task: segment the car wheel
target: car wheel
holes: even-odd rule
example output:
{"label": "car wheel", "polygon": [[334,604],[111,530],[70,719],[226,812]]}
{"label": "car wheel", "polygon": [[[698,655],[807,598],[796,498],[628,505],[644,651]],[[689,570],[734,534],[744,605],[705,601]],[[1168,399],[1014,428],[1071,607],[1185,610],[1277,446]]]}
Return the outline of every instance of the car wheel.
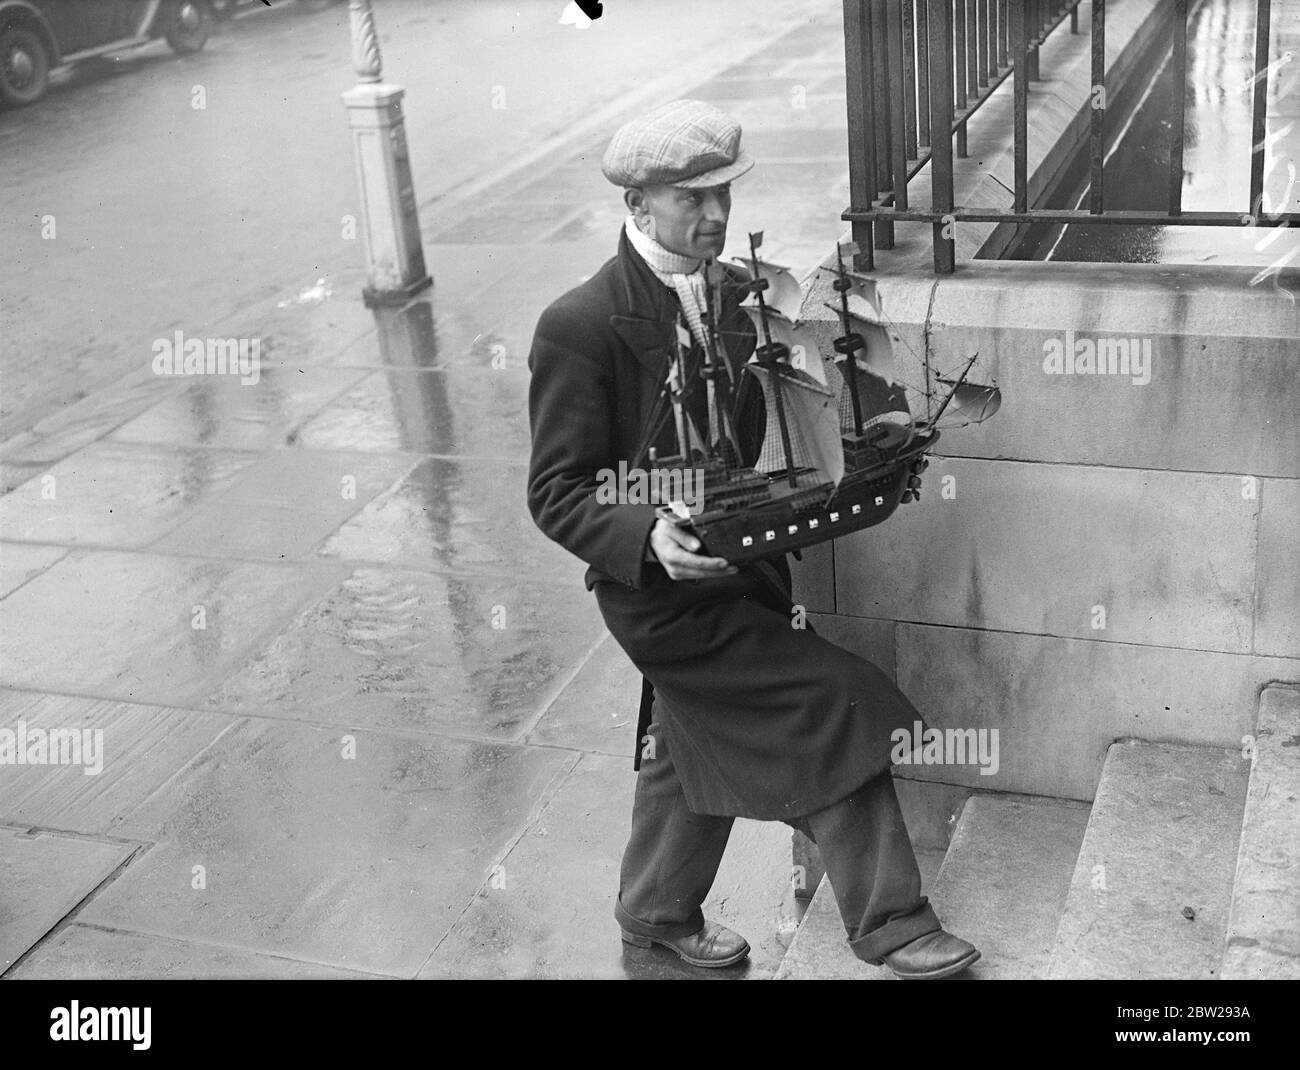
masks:
{"label": "car wheel", "polygon": [[202,0],[171,0],[168,10],[165,38],[170,47],[178,54],[196,53],[204,47],[211,29],[211,16],[207,4]]}
{"label": "car wheel", "polygon": [[7,104],[18,106],[34,103],[43,96],[48,86],[50,66],[50,53],[39,34],[20,26],[9,26],[0,31],[0,100]]}

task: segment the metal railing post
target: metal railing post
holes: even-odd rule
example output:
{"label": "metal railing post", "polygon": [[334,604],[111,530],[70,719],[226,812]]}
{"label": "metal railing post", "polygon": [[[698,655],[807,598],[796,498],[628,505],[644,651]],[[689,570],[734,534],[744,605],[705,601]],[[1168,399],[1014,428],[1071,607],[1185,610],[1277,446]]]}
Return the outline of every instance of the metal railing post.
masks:
{"label": "metal railing post", "polygon": [[[846,91],[851,211],[870,210],[876,198],[876,166],[872,126],[873,114],[866,31],[866,0],[843,0],[846,73]],[[853,262],[854,270],[867,271],[874,269],[872,222],[868,221],[855,221],[851,224],[853,241],[858,249]]]}
{"label": "metal railing post", "polygon": [[[954,0],[954,18],[952,24],[953,47],[949,49],[951,58],[948,62],[954,66],[953,82],[956,109],[964,111],[967,107],[966,36],[966,0]],[[967,127],[964,121],[957,128],[956,143],[956,155],[960,158],[967,157]]]}
{"label": "metal railing post", "polygon": [[928,10],[926,0],[917,0],[915,13],[916,17],[917,92],[918,100],[917,109],[918,147],[923,146],[928,147],[931,141],[930,120],[930,95]]}
{"label": "metal railing post", "polygon": [[1092,0],[1091,72],[1090,161],[1090,210],[1094,215],[1103,212],[1104,144],[1106,100],[1105,85],[1105,0]]}
{"label": "metal railing post", "polygon": [[891,156],[893,207],[898,210],[908,210],[907,144],[905,119],[906,103],[904,87],[902,0],[888,0],[886,34],[890,93],[894,102],[891,112],[892,123],[891,138]]}
{"label": "metal railing post", "polygon": [[[884,0],[867,0],[869,19],[866,24],[871,60],[871,75],[874,109],[872,115],[872,125],[876,143],[877,185],[880,197],[891,190],[891,109],[896,106],[891,102],[888,73],[890,60],[885,23]],[[894,245],[894,232],[892,220],[878,218],[875,223],[875,244],[877,249],[892,249]]]}
{"label": "metal railing post", "polygon": [[1248,214],[1257,217],[1262,214],[1262,198],[1264,159],[1266,143],[1266,110],[1267,102],[1270,25],[1270,0],[1257,0],[1256,30],[1254,63],[1255,81],[1253,86],[1251,137],[1252,151],[1250,167]]}
{"label": "metal railing post", "polygon": [[[932,142],[931,171],[932,210],[943,213],[950,212],[953,207],[953,155],[952,140],[953,106],[952,63],[953,41],[949,0],[927,0],[929,7],[931,93],[930,97]],[[939,220],[932,223],[935,272],[947,274],[955,271],[955,250],[954,225],[951,221]]]}
{"label": "metal railing post", "polygon": [[1171,117],[1169,177],[1168,197],[1170,215],[1181,215],[1181,198],[1183,182],[1184,133],[1185,125],[1187,41],[1187,0],[1174,0],[1173,29],[1172,77],[1174,88],[1174,113]]}
{"label": "metal railing post", "polygon": [[1011,0],[1010,29],[1014,85],[1013,128],[1014,170],[1013,210],[1018,213],[1025,211],[1027,206],[1027,97],[1028,89],[1026,12],[1020,3]]}

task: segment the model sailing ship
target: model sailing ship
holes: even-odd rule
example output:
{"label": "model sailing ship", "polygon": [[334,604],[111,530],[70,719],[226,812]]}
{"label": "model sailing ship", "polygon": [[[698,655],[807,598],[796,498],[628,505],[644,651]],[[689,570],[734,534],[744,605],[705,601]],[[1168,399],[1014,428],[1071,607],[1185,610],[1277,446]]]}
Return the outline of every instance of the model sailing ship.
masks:
{"label": "model sailing ship", "polygon": [[[729,264],[749,281],[743,308],[753,321],[759,343],[744,370],[758,378],[766,401],[767,421],[761,452],[753,466],[743,465],[731,416],[731,376],[721,353],[712,298],[703,315],[705,342],[698,382],[688,375],[689,333],[680,325],[665,388],[674,415],[677,453],[666,458],[649,451],[649,465],[667,470],[691,469],[703,475],[702,499],[693,513],[682,500],[659,507],[657,514],[692,530],[703,543],[701,553],[740,563],[806,547],[881,523],[916,489],[946,412],[962,424],[982,422],[1000,408],[1000,389],[967,381],[978,354],[973,355],[954,379],[932,375],[928,358],[924,362],[926,403],[934,414],[915,418],[885,362],[870,360],[863,334],[853,329],[855,318],[871,323],[874,301],[868,288],[844,269],[845,246],[838,247],[834,283],[842,332],[834,341],[834,359],[825,361],[812,331],[797,322],[801,292],[790,272],[759,261],[762,232],[750,234],[750,262]],[[687,403],[701,381],[707,394],[707,429],[698,428]],[[852,313],[850,298],[857,298],[859,313]],[[941,399],[935,383],[948,389]]]}

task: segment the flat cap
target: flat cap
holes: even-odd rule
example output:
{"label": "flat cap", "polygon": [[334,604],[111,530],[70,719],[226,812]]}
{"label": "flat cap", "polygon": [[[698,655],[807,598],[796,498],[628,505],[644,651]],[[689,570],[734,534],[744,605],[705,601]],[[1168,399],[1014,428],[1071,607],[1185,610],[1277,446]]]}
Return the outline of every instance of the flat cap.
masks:
{"label": "flat cap", "polygon": [[727,183],[750,170],[755,161],[740,149],[741,126],[738,121],[710,104],[692,100],[676,100],[661,106],[621,127],[614,135],[603,157],[602,170],[607,180],[624,187],[663,184],[692,188],[715,186]]}

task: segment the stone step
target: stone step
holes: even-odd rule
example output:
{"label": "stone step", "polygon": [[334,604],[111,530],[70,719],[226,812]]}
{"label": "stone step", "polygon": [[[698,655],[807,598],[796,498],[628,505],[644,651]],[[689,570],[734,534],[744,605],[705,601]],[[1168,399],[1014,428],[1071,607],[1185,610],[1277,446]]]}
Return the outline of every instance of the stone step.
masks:
{"label": "stone step", "polygon": [[1047,971],[1051,978],[1214,978],[1220,972],[1250,765],[1238,750],[1125,740],[1109,747]]}
{"label": "stone step", "polygon": [[1083,803],[1030,796],[1000,795],[974,795],[966,802],[931,896],[944,928],[979,947],[982,957],[969,974],[980,979],[1027,979],[1044,977],[1089,817],[1089,807]]}
{"label": "stone step", "polygon": [[[923,885],[946,929],[977,945],[983,955],[968,976],[984,978],[1033,978],[1044,974],[1088,818],[1089,808],[1082,803],[1025,796],[974,795],[965,803],[949,846],[933,881],[923,872]],[[823,881],[777,974],[778,979],[836,978],[893,979],[889,969],[869,966],[851,955],[830,883]]]}
{"label": "stone step", "polygon": [[[829,879],[822,878],[775,976],[776,980],[890,979],[894,976],[887,969],[873,967],[856,958],[848,945],[845,931]],[[944,855],[942,851],[917,849],[916,855],[922,878],[922,889],[930,889],[940,868]]]}
{"label": "stone step", "polygon": [[1262,692],[1255,736],[1255,748],[1237,858],[1222,975],[1226,979],[1300,979],[1300,690],[1290,687],[1269,687]]}

